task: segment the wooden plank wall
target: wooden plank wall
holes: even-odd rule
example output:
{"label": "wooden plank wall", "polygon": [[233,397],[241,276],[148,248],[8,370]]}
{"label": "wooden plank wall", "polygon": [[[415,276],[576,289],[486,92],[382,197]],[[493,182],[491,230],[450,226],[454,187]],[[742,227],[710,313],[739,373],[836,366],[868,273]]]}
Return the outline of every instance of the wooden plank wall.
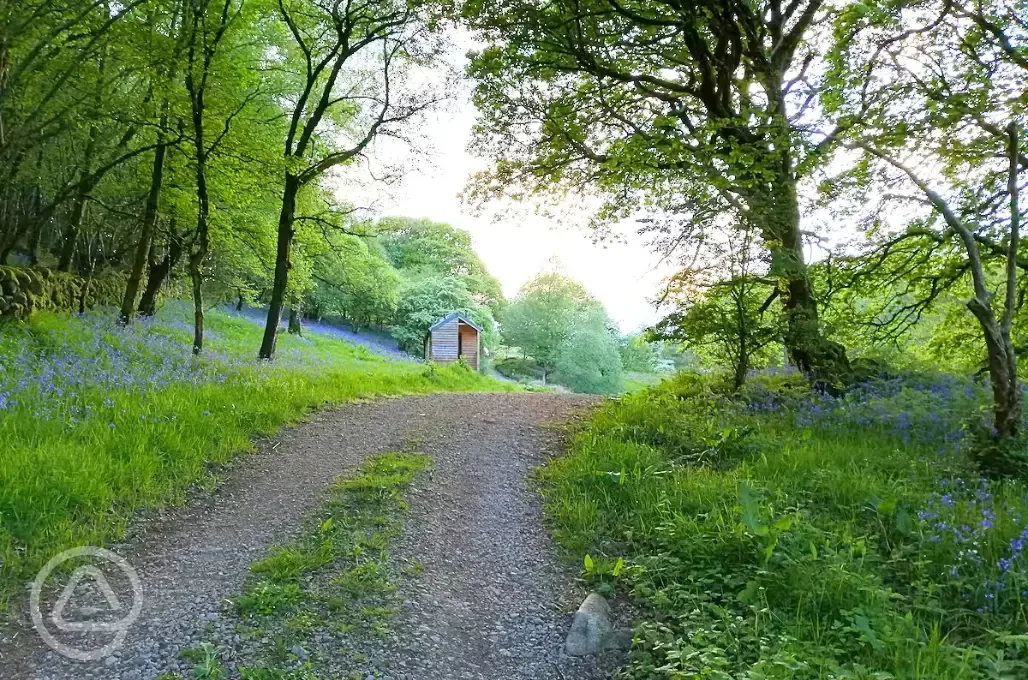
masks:
{"label": "wooden plank wall", "polygon": [[459,331],[461,336],[461,345],[462,355],[476,371],[479,367],[479,343],[478,332],[473,327],[461,324]]}
{"label": "wooden plank wall", "polygon": [[451,363],[456,361],[458,357],[458,327],[459,321],[455,319],[432,332],[431,343],[431,359],[437,363],[442,364]]}

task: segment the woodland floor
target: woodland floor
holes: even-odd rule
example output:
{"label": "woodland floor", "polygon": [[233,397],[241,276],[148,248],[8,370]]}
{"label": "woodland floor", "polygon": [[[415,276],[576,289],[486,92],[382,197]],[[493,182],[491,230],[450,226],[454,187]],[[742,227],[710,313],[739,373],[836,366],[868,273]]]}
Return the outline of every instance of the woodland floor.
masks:
{"label": "woodland floor", "polygon": [[0,641],[0,676],[7,680],[97,678],[108,680],[150,680],[168,671],[192,678],[191,665],[179,658],[181,651],[196,646],[225,613],[224,599],[239,594],[251,563],[264,557],[271,545],[290,540],[300,529],[305,515],[317,509],[331,483],[375,453],[413,449],[432,456],[433,468],[416,479],[409,492],[404,531],[392,549],[398,559],[418,562],[425,567],[417,580],[400,585],[401,607],[387,638],[376,643],[360,676],[400,680],[600,678],[605,673],[596,661],[570,658],[561,649],[574,610],[583,595],[567,565],[560,562],[541,522],[541,504],[530,477],[532,470],[560,449],[562,427],[593,402],[589,398],[552,394],[443,394],[354,404],[316,414],[312,420],[259,443],[255,454],[239,458],[215,493],[198,494],[185,508],[135,522],[132,538],[113,548],[131,562],[143,580],[144,608],[118,655],[99,662],[74,662],[48,650],[27,624]]}

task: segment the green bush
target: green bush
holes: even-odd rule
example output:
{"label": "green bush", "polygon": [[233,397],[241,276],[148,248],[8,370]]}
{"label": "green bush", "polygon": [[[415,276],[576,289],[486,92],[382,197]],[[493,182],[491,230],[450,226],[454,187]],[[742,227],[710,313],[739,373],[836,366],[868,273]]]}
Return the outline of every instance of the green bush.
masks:
{"label": "green bush", "polygon": [[515,357],[508,357],[495,363],[496,370],[506,377],[516,380],[534,380],[541,379],[543,375],[543,371],[534,360]]}

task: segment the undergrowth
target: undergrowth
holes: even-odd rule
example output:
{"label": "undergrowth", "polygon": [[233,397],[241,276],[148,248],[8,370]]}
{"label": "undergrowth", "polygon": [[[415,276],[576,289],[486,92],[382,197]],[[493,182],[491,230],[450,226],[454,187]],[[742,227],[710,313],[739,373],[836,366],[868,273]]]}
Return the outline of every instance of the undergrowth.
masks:
{"label": "undergrowth", "polygon": [[6,326],[0,334],[0,606],[54,554],[73,545],[102,545],[122,535],[136,510],[182,501],[186,490],[199,483],[214,484],[217,466],[252,448],[253,437],[268,435],[316,407],[368,397],[446,391],[506,391],[512,387],[457,367],[429,370],[412,363],[385,359],[338,340],[309,333],[303,337],[282,334],[274,363],[256,361],[262,328],[249,320],[221,312],[208,312],[205,354],[198,358],[192,357],[190,313],[185,305],[171,304],[155,319],[120,328],[111,312],[98,312],[79,317],[37,314],[27,324]]}
{"label": "undergrowth", "polygon": [[643,613],[624,678],[762,678],[933,679],[1028,677],[1028,559],[1023,550],[1028,540],[1028,490],[1023,482],[979,478],[969,456],[967,414],[987,406],[987,391],[980,384],[943,375],[922,375],[872,382],[839,399],[812,395],[799,378],[760,378],[733,397],[711,379],[684,375],[602,409],[574,440],[570,453],[542,471],[549,520],[559,540],[585,567],[587,577],[603,592],[620,592],[637,600]]}

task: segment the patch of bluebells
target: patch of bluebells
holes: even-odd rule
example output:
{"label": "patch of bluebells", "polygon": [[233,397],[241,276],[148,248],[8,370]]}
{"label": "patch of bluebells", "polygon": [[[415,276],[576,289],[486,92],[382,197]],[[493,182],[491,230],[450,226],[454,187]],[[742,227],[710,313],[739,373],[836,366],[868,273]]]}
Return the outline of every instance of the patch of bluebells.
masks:
{"label": "patch of bluebells", "polygon": [[1012,502],[1009,498],[998,503],[997,494],[1003,495],[995,482],[980,478],[970,482],[960,478],[939,480],[938,490],[932,493],[918,515],[920,521],[922,550],[932,556],[943,577],[957,590],[961,599],[980,612],[1000,611],[1009,603],[1019,603],[1028,593],[1028,558],[1024,551],[1028,543],[1028,530],[1020,511],[1028,502],[1028,497]]}
{"label": "patch of bluebells", "polygon": [[988,386],[982,381],[946,374],[912,374],[875,379],[849,389],[842,396],[804,391],[801,395],[757,386],[747,395],[747,407],[753,412],[778,414],[793,418],[798,427],[826,431],[857,426],[874,428],[896,436],[906,444],[933,445],[939,454],[955,453],[962,448],[965,437],[964,422],[980,403],[986,403],[989,398]]}
{"label": "patch of bluebells", "polygon": [[314,352],[281,347],[273,363],[256,361],[256,346],[240,346],[220,341],[216,332],[205,332],[205,349],[202,357],[193,357],[191,344],[192,324],[186,320],[192,315],[186,305],[176,303],[167,305],[155,318],[139,320],[127,327],[117,323],[112,311],[93,312],[80,316],[72,326],[49,330],[15,331],[0,337],[0,412],[16,408],[29,409],[34,418],[63,421],[71,426],[114,409],[115,401],[108,396],[99,404],[86,396],[98,392],[141,397],[174,386],[196,386],[222,383],[236,376],[258,377],[263,371],[298,370],[316,374],[339,360]]}
{"label": "patch of bluebells", "polygon": [[[304,320],[303,325],[304,334],[312,331],[317,334],[342,340],[352,345],[358,345],[373,353],[389,358],[410,361],[421,361],[399,349],[397,341],[387,334],[377,333],[371,330],[356,332],[331,323],[308,320]],[[229,306],[226,311],[235,316],[247,319],[261,325],[265,324],[266,316],[266,311],[259,308],[246,308],[240,311],[235,311]]]}
{"label": "patch of bluebells", "polygon": [[798,427],[824,431],[846,428],[870,428],[891,434],[904,442],[938,454],[926,461],[945,476],[917,512],[920,532],[920,553],[930,557],[939,576],[959,593],[959,600],[979,612],[995,612],[1028,598],[1028,530],[1020,511],[1028,506],[1028,498],[1013,498],[1014,488],[980,478],[961,478],[952,471],[965,468],[961,465],[935,465],[944,461],[957,462],[961,453],[969,448],[967,423],[974,414],[988,414],[991,394],[987,381],[944,374],[915,374],[874,380],[849,390],[844,396],[813,394],[807,389],[793,391],[755,386],[746,397],[749,411],[793,418]]}

